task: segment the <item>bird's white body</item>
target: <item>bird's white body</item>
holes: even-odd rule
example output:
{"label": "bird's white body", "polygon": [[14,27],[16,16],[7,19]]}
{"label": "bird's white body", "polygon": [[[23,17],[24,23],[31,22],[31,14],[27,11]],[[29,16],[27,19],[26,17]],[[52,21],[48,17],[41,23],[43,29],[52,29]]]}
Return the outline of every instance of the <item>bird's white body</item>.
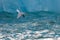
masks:
{"label": "bird's white body", "polygon": [[18,8],[16,11],[18,12],[17,17],[17,19],[21,17],[24,13],[19,11]]}

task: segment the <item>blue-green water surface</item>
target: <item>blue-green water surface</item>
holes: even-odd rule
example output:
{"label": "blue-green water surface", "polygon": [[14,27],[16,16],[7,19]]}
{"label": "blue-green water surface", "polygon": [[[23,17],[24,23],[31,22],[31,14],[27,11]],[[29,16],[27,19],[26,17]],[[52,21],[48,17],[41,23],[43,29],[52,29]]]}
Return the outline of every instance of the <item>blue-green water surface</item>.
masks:
{"label": "blue-green water surface", "polygon": [[[17,14],[15,15],[11,13],[6,13],[8,12],[5,13],[1,12],[0,15],[1,13],[0,18],[0,39],[5,40],[20,40],[24,39],[22,40],[31,39],[36,39],[43,38],[52,37],[56,37],[56,34],[59,38],[60,34],[60,14],[59,13],[51,12],[43,11],[39,11],[41,12],[29,12],[25,13],[25,17],[20,17],[18,20],[16,17]],[[38,37],[38,35],[39,35],[39,36]]]}

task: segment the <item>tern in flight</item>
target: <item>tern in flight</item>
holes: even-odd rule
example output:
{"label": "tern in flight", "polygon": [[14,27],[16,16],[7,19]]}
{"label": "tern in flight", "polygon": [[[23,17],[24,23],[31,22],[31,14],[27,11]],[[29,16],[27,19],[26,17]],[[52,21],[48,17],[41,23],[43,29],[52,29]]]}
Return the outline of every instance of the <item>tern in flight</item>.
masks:
{"label": "tern in flight", "polygon": [[25,17],[24,13],[17,9],[18,10],[16,10],[18,14],[17,13],[17,18],[18,20],[21,16]]}

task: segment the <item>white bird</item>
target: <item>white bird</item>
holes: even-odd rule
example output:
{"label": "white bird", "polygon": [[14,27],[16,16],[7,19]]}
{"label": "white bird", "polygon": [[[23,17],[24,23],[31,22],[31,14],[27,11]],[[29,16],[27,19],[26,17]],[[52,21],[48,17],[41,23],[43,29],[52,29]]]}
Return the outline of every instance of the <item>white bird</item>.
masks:
{"label": "white bird", "polygon": [[24,13],[20,11],[17,9],[16,11],[18,12],[17,19],[21,17]]}

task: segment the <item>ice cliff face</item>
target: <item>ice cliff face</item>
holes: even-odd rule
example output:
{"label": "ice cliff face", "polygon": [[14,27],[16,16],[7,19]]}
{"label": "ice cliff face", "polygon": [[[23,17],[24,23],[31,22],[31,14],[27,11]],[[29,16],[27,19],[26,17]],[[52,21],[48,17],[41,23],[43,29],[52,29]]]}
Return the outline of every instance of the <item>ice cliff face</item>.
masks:
{"label": "ice cliff face", "polygon": [[45,11],[50,11],[59,12],[60,10],[60,0],[24,0],[26,1],[22,0],[16,0],[18,1],[14,0],[0,0],[0,11],[4,10],[5,11],[12,12],[16,12],[16,9],[19,9],[21,11],[30,11],[28,12],[35,11],[42,11],[40,10]]}

